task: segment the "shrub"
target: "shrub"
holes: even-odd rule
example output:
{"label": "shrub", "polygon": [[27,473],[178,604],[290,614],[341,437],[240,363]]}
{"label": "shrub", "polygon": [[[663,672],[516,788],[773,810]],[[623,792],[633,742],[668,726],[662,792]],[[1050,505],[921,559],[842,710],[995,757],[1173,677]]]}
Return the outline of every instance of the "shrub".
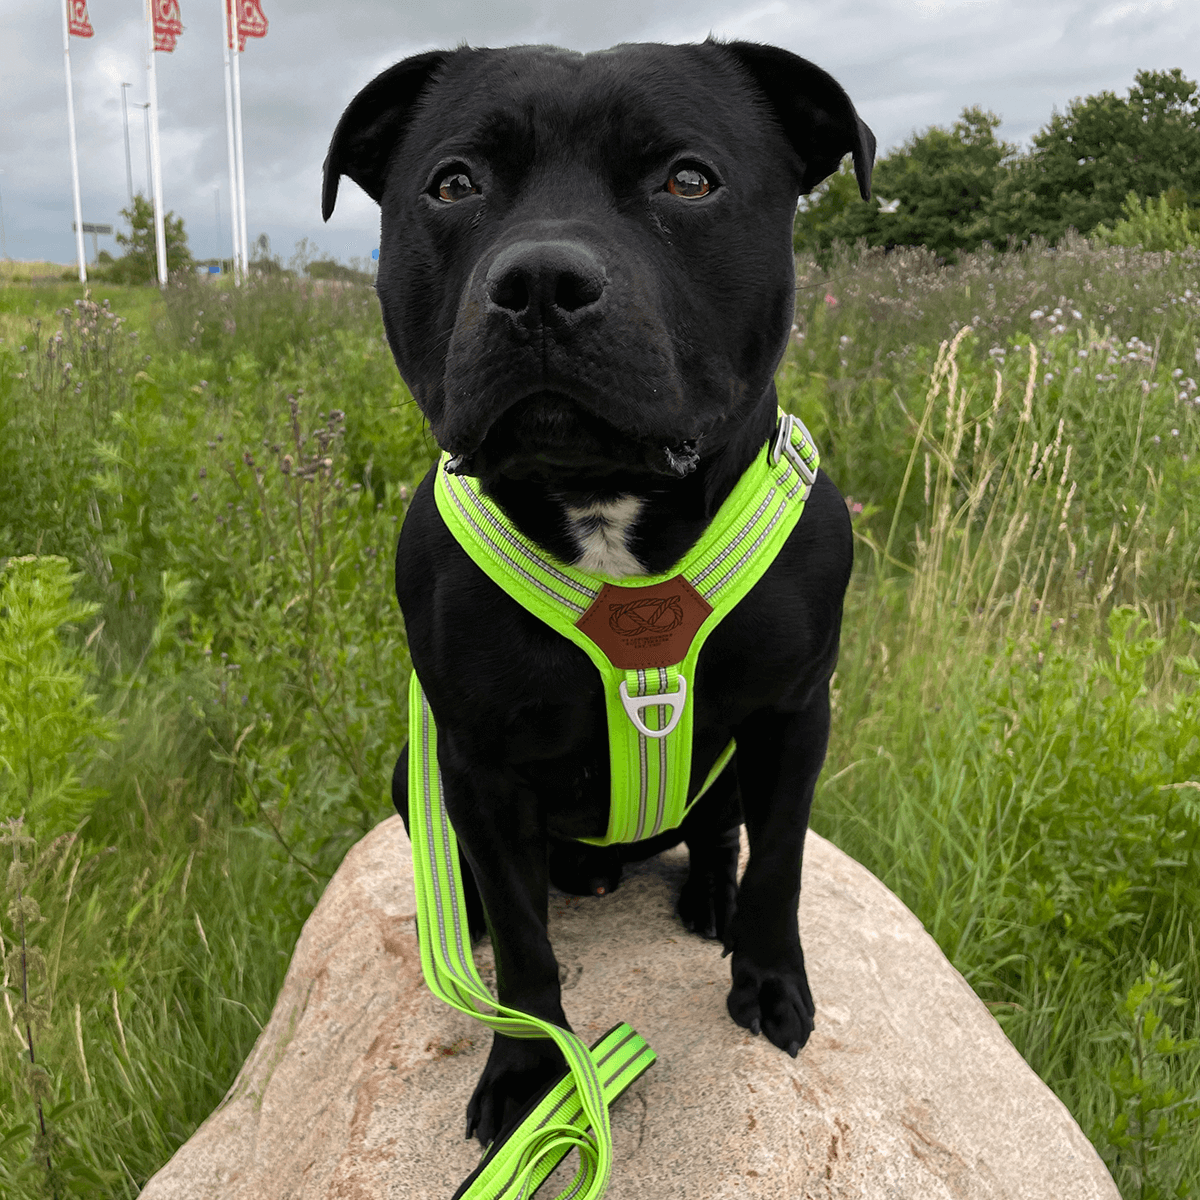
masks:
{"label": "shrub", "polygon": [[1124,216],[1111,227],[1100,225],[1092,232],[1099,244],[1141,248],[1148,251],[1180,251],[1190,248],[1200,249],[1200,211],[1188,207],[1179,189],[1171,189],[1158,197],[1142,200],[1133,192],[1128,193],[1122,207]]}

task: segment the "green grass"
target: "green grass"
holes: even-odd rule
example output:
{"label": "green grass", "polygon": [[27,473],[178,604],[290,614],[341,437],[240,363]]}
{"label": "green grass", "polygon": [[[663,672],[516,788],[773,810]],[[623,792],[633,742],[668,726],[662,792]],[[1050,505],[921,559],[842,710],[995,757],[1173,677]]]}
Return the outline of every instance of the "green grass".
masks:
{"label": "green grass", "polygon": [[[270,1012],[301,925],[349,845],[390,812],[387,781],[403,729],[407,652],[391,589],[391,556],[407,497],[435,450],[391,362],[370,291],[275,280],[242,290],[200,282],[167,289],[96,288],[86,303],[70,285],[0,286],[0,437],[21,469],[0,475],[0,556],[37,556],[0,574],[0,819],[26,814],[23,827],[4,826],[8,917],[0,916],[7,1035],[0,1045],[0,1192],[19,1198],[77,1194],[131,1197],[221,1099]],[[838,257],[827,272],[800,262],[796,341],[779,374],[781,400],[805,418],[852,509],[859,551],[834,690],[834,735],[813,823],[885,880],[909,904],[1102,1151],[1128,1198],[1200,1195],[1200,1154],[1186,1134],[1200,1117],[1198,839],[1200,831],[1198,516],[1200,255],[1152,255],[1073,242],[1056,252],[972,256],[946,270],[916,252]]]}

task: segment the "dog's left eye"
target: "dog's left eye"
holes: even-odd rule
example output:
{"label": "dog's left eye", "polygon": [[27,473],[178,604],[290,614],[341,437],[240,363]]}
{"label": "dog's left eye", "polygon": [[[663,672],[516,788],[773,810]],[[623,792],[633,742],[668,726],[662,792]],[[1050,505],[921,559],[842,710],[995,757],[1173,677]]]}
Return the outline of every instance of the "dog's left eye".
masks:
{"label": "dog's left eye", "polygon": [[707,195],[711,190],[710,180],[700,171],[693,167],[681,167],[672,174],[667,183],[667,190],[673,195],[686,199],[700,198]]}
{"label": "dog's left eye", "polygon": [[445,202],[455,202],[477,193],[478,189],[468,175],[462,172],[452,172],[443,177],[438,186],[438,197]]}

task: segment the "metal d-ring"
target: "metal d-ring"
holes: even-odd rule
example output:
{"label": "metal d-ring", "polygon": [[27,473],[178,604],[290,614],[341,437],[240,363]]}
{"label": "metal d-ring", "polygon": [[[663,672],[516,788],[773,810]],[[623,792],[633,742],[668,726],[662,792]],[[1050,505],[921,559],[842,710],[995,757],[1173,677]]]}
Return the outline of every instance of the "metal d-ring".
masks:
{"label": "metal d-ring", "polygon": [[[679,675],[677,691],[645,696],[630,696],[626,682],[622,680],[619,685],[619,694],[628,716],[633,724],[643,735],[660,739],[665,737],[675,729],[683,713],[687,692],[686,680]],[[671,707],[671,715],[663,728],[655,730],[646,725],[641,715],[645,708],[664,706]]]}

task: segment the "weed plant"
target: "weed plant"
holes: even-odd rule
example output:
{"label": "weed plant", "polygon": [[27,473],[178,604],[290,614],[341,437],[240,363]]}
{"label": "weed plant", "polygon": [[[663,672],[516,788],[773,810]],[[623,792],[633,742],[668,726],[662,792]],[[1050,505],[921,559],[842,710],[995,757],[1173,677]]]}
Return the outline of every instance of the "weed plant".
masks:
{"label": "weed plant", "polygon": [[[0,933],[0,1191],[21,1199],[75,1194],[132,1197],[222,1098],[270,1013],[301,925],[349,845],[390,812],[387,777],[404,732],[407,649],[392,598],[391,556],[408,495],[435,451],[393,367],[369,290],[275,276],[238,290],[202,281],[153,290],[0,287],[0,435],[21,466],[0,479],[0,803],[8,890]],[[837,252],[829,271],[801,261],[794,344],[778,376],[782,401],[805,418],[852,510],[859,551],[834,694],[834,736],[814,823],[878,874],[912,907],[1030,1062],[1072,1109],[1131,1198],[1200,1195],[1196,1138],[1200,788],[1197,511],[1200,258],[1073,242],[1006,255],[978,253],[947,269],[918,252]]]}

